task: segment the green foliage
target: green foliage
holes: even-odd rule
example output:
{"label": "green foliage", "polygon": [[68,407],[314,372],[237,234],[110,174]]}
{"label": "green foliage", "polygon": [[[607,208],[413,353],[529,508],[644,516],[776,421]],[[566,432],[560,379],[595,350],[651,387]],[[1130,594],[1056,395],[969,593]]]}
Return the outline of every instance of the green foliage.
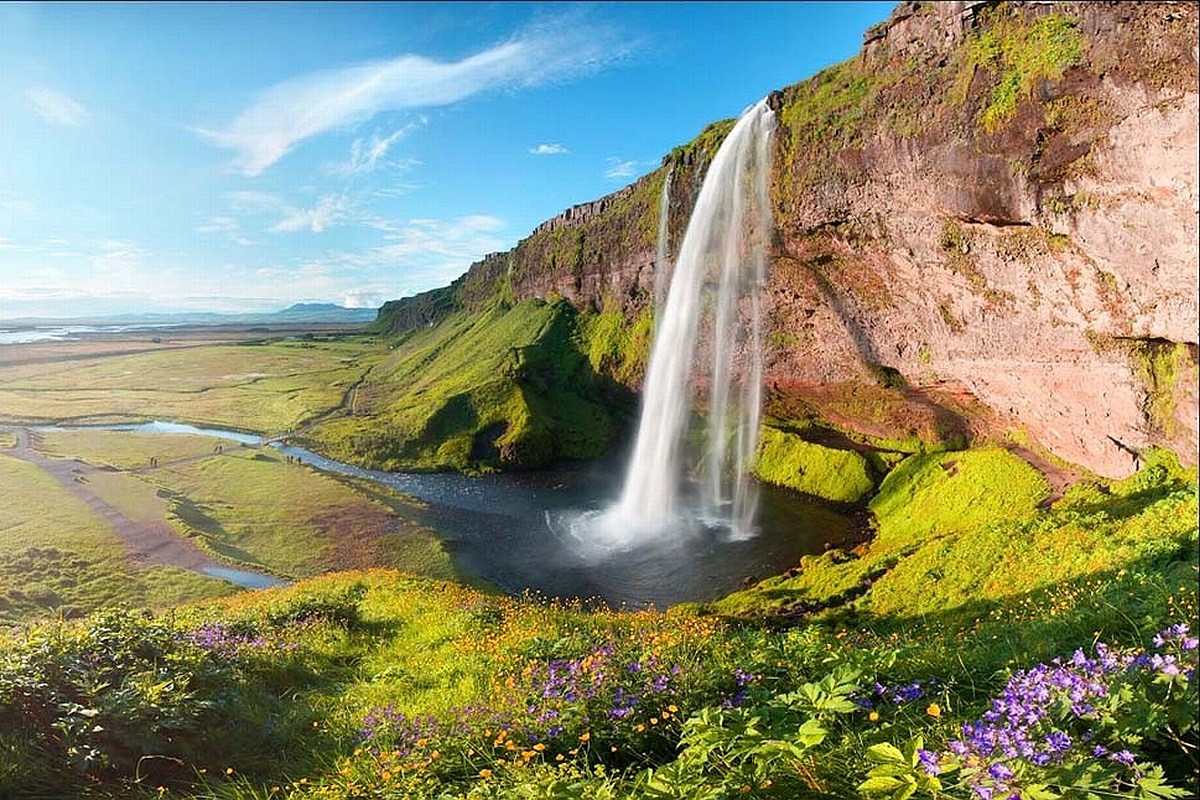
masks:
{"label": "green foliage", "polygon": [[479,313],[459,312],[434,327],[415,332],[399,341],[390,357],[367,375],[358,391],[363,403],[360,415],[328,421],[307,433],[308,442],[339,459],[390,469],[443,469],[476,470],[499,467],[537,467],[557,458],[592,458],[602,453],[628,405],[627,394],[594,371],[588,360],[576,313],[564,300],[549,304],[529,299],[510,308],[498,303]]}
{"label": "green foliage", "polygon": [[580,339],[592,369],[598,374],[608,376],[623,384],[631,384],[639,380],[644,373],[649,358],[653,334],[653,311],[648,307],[642,310],[631,320],[611,302],[602,312],[580,314],[578,319]]}
{"label": "green foliage", "polygon": [[761,480],[834,502],[856,503],[874,488],[871,469],[865,457],[851,450],[836,450],[807,442],[799,435],[770,427],[762,427],[759,436],[759,451],[753,472]]}
{"label": "green foliage", "polygon": [[999,447],[987,447],[965,451],[915,455],[904,461],[885,478],[870,505],[878,522],[877,546],[892,549],[956,531],[963,532],[1005,520],[1017,520],[1031,516],[1039,503],[1049,495],[1049,487],[1039,473],[1020,458]]}
{"label": "green foliage", "polygon": [[1058,14],[1051,14],[1039,18],[1030,25],[1011,16],[1000,16],[971,38],[967,53],[967,66],[964,74],[973,74],[976,68],[987,69],[995,75],[995,82],[986,106],[982,110],[979,119],[985,130],[993,131],[1014,115],[1019,101],[1032,94],[1039,81],[1060,78],[1067,68],[1079,63],[1083,55],[1084,41],[1076,21]]}
{"label": "green foliage", "polygon": [[1196,368],[1188,353],[1188,344],[1150,340],[1131,343],[1127,345],[1147,392],[1147,398],[1143,412],[1152,430],[1170,435],[1178,434],[1179,423],[1176,417],[1176,387],[1186,374],[1194,380]]}
{"label": "green foliage", "polygon": [[[997,660],[978,638],[961,639],[950,658],[937,623],[882,634],[863,627],[731,625],[683,611],[618,613],[484,595],[457,585],[380,571],[337,575],[174,612],[161,618],[110,610],[78,623],[47,623],[18,632],[0,648],[0,794],[62,796],[153,797],[161,785],[175,796],[202,798],[550,798],[798,798],[854,795],[968,797],[965,778],[976,774],[943,752],[965,723],[985,711],[1011,671],[1033,665],[1006,646]],[[1196,650],[1172,627],[1161,672],[1121,673],[1091,720],[1103,742],[1137,753],[1142,796],[1174,797],[1189,767],[1171,754],[1194,740],[1195,685],[1183,677]],[[1151,631],[1197,613],[1194,584],[1178,606],[1145,621]],[[1101,635],[1092,628],[1049,636],[1048,654],[1064,653]],[[1105,791],[1124,773],[1095,770],[1077,774]],[[1129,497],[1161,485],[1151,477],[1118,488]],[[1067,771],[1039,776],[1050,798]],[[1108,632],[1131,643],[1140,639],[1117,626]],[[941,759],[938,774],[928,772],[929,752]]]}

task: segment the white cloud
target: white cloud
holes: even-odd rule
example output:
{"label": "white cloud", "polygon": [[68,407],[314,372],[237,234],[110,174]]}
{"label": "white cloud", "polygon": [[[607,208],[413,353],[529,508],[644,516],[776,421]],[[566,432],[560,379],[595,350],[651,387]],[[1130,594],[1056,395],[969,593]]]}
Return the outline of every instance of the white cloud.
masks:
{"label": "white cloud", "polygon": [[550,155],[565,154],[570,151],[559,143],[543,143],[529,149],[529,153],[537,155]]}
{"label": "white cloud", "polygon": [[6,237],[0,236],[0,249],[15,249],[17,246],[10,238]]}
{"label": "white cloud", "polygon": [[91,259],[92,268],[105,280],[133,283],[144,268],[145,251],[134,243],[117,240],[101,240],[93,243],[99,252],[93,255]]}
{"label": "white cloud", "polygon": [[286,208],[284,218],[269,229],[273,232],[295,232],[307,229],[315,233],[324,232],[327,228],[341,224],[347,217],[349,203],[345,195],[327,195],[319,198],[316,206],[310,209]]}
{"label": "white cloud", "polygon": [[419,116],[417,119],[396,130],[388,136],[382,137],[377,133],[373,133],[369,139],[364,137],[356,138],[352,141],[349,161],[332,165],[328,169],[330,173],[347,177],[371,172],[385,165],[406,171],[418,163],[415,159],[405,159],[398,161],[384,160],[391,146],[417,128],[427,123],[427,117]]}
{"label": "white cloud", "polygon": [[209,218],[206,222],[195,229],[197,233],[205,234],[218,233],[232,234],[240,230],[240,225],[238,221],[232,217],[226,216],[217,216]]}
{"label": "white cloud", "polygon": [[250,246],[256,243],[243,234],[240,221],[232,216],[224,215],[212,216],[203,224],[196,227],[195,232],[201,234],[222,234],[229,241],[240,246]]}
{"label": "white cloud", "polygon": [[410,53],[385,60],[300,75],[268,88],[224,129],[196,131],[212,144],[236,151],[233,166],[247,175],[259,175],[305,139],[334,129],[357,124],[381,112],[444,106],[493,89],[526,87],[564,80],[602,67],[627,55],[631,46],[600,26],[584,24],[577,16],[535,26],[498,45],[456,61],[439,61]]}
{"label": "white cloud", "polygon": [[610,157],[606,159],[609,166],[605,173],[606,178],[617,180],[630,178],[635,175],[639,162],[635,160],[624,160],[617,157]]}
{"label": "white cloud", "polygon": [[468,215],[449,221],[430,219],[413,219],[399,225],[382,224],[378,225],[390,243],[375,249],[375,253],[390,261],[401,261],[412,259],[415,264],[432,256],[455,260],[464,268],[472,261],[503,247],[504,241],[494,235],[505,228],[504,221],[489,215]]}
{"label": "white cloud", "polygon": [[348,308],[378,308],[388,299],[386,291],[378,287],[356,287],[345,291],[342,298],[341,305]]}
{"label": "white cloud", "polygon": [[0,209],[24,216],[28,216],[33,214],[35,209],[34,205],[29,201],[25,199],[7,194],[0,201]]}
{"label": "white cloud", "polygon": [[88,110],[81,104],[65,93],[49,89],[34,89],[27,92],[27,96],[33,104],[35,112],[48,122],[66,126],[81,126],[89,116]]}
{"label": "white cloud", "polygon": [[229,191],[225,195],[232,208],[237,211],[277,211],[285,207],[282,199],[276,194],[272,192],[248,190]]}

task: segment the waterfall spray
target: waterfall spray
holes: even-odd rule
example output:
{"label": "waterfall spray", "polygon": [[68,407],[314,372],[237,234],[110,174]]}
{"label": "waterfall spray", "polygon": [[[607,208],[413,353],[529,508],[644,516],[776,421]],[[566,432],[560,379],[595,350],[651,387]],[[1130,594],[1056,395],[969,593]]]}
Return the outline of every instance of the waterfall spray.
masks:
{"label": "waterfall spray", "polygon": [[[768,202],[770,140],[775,118],[764,99],[744,112],[718,150],[706,175],[674,265],[665,303],[656,322],[656,334],[645,381],[639,428],[622,495],[616,505],[607,512],[604,529],[622,544],[636,544],[644,535],[653,538],[689,518],[742,535],[751,533],[757,498],[749,474],[756,448],[761,404],[760,291],[766,276],[766,251],[771,237],[771,214]],[[694,396],[689,381],[693,373],[707,377],[707,436],[695,487],[685,485],[686,446]],[[701,327],[711,322],[711,362],[694,364]]]}

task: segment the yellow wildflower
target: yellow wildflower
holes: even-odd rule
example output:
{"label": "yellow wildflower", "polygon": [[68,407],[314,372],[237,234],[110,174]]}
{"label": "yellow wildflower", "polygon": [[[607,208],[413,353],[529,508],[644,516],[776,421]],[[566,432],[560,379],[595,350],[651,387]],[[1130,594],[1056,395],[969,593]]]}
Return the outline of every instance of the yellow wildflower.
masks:
{"label": "yellow wildflower", "polygon": [[940,716],[941,712],[940,706],[936,703],[931,703],[926,710],[926,713],[930,716],[936,718]]}

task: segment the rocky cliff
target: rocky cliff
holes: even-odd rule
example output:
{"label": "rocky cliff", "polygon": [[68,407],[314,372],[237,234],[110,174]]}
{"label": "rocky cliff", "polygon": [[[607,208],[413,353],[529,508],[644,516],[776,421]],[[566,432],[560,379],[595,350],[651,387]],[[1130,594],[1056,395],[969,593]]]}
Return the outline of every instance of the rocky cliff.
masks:
{"label": "rocky cliff", "polygon": [[[1112,478],[1129,474],[1149,445],[1167,446],[1190,465],[1197,462],[1198,190],[1197,4],[1188,3],[946,3],[901,3],[888,21],[867,31],[861,55],[771,96],[777,115],[772,193],[777,227],[769,286],[767,348],[768,413],[783,419],[817,419],[856,440],[902,449],[1000,437]],[[662,279],[653,270],[659,199],[669,176],[669,252],[675,252],[706,166],[732,123],[725,120],[665,157],[661,168],[611,196],[573,208],[540,226],[510,252],[489,256],[448,288],[390,304],[381,314],[380,329],[402,330],[435,322],[455,309],[479,307],[493,299],[564,298],[577,308],[644,316]],[[627,369],[620,379],[636,384],[640,375]]]}

